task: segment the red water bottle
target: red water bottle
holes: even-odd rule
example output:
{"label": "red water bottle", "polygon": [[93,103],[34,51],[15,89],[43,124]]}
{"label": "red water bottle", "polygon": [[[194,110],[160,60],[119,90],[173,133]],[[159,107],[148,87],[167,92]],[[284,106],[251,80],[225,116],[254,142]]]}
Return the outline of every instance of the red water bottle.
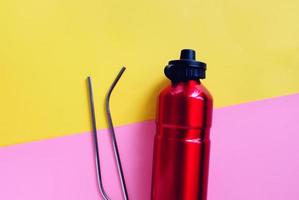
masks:
{"label": "red water bottle", "polygon": [[179,60],[173,60],[165,67],[164,74],[171,80],[171,84],[161,91],[159,96],[157,108],[156,123],[157,126],[154,147],[154,152],[152,182],[151,200],[207,200],[207,190],[210,144],[210,131],[212,115],[212,98],[208,91],[203,85],[200,80],[205,78],[206,64],[195,60],[195,50],[185,49],[181,51],[181,55]]}

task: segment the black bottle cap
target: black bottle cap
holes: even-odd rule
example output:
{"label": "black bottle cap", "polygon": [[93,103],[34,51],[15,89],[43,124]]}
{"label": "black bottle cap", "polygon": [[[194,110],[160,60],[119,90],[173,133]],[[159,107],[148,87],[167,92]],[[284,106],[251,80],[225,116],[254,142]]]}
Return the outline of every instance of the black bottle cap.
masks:
{"label": "black bottle cap", "polygon": [[175,60],[169,61],[168,65],[165,67],[164,72],[167,78],[168,78],[173,82],[178,82],[183,81],[203,79],[205,78],[206,64],[202,62],[198,61],[196,61],[195,57],[195,51],[190,49],[182,49],[181,52],[180,58],[179,60]]}

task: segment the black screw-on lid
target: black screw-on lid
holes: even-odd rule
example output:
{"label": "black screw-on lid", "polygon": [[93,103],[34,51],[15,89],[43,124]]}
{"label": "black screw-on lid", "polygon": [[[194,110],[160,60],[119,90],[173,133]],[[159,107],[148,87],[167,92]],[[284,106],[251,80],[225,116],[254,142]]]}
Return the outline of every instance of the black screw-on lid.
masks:
{"label": "black screw-on lid", "polygon": [[181,50],[180,60],[175,60],[169,61],[168,65],[165,67],[164,72],[167,78],[168,78],[173,82],[174,82],[203,79],[205,78],[206,64],[202,62],[198,61],[196,61],[195,56],[195,51],[190,49],[185,49]]}

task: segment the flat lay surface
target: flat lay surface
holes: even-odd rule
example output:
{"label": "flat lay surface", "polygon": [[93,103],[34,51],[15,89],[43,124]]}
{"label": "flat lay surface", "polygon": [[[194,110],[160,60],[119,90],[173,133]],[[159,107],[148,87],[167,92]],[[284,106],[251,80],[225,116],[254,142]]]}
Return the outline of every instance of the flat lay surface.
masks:
{"label": "flat lay surface", "polygon": [[104,99],[109,86],[122,66],[128,67],[111,97],[111,109],[127,181],[128,190],[133,200],[149,199],[153,140],[155,129],[154,123],[157,96],[162,88],[169,83],[162,71],[170,59],[176,59],[181,49],[190,48],[196,50],[198,60],[207,63],[207,79],[202,81],[213,95],[215,107],[211,138],[212,142],[209,195],[209,200],[297,200],[299,195],[296,184],[298,178],[298,157],[299,75],[299,28],[298,1],[292,0],[282,1],[192,0],[188,1],[154,0],[103,1],[99,0],[76,1],[64,0],[21,1],[1,0],[0,5],[0,89],[1,93],[0,108],[0,199],[11,200],[19,199],[30,200],[98,199],[93,153],[90,133],[91,129],[88,102],[86,77],[93,77],[96,110],[104,175],[105,188],[113,199],[120,199],[120,190],[110,140],[107,133],[107,125],[104,109]]}

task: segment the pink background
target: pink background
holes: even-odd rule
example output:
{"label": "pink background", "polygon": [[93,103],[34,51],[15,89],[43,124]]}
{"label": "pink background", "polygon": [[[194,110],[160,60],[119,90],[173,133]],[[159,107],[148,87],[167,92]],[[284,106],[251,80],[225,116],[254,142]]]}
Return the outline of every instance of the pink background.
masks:
{"label": "pink background", "polygon": [[[299,200],[298,182],[299,178],[299,135],[298,131],[299,107],[299,95],[293,95],[223,108],[215,110],[212,132],[212,144],[209,192],[209,200]],[[9,200],[25,199],[36,200],[70,199],[75,200],[95,200],[100,198],[97,187],[91,133],[84,133],[70,136],[0,148],[0,199]],[[148,121],[116,128],[116,130],[130,197],[134,200],[150,200],[150,190],[153,138],[155,130],[154,121]],[[100,131],[99,136],[104,185],[112,200],[121,199],[120,187],[117,177],[110,139],[106,131]]]}

